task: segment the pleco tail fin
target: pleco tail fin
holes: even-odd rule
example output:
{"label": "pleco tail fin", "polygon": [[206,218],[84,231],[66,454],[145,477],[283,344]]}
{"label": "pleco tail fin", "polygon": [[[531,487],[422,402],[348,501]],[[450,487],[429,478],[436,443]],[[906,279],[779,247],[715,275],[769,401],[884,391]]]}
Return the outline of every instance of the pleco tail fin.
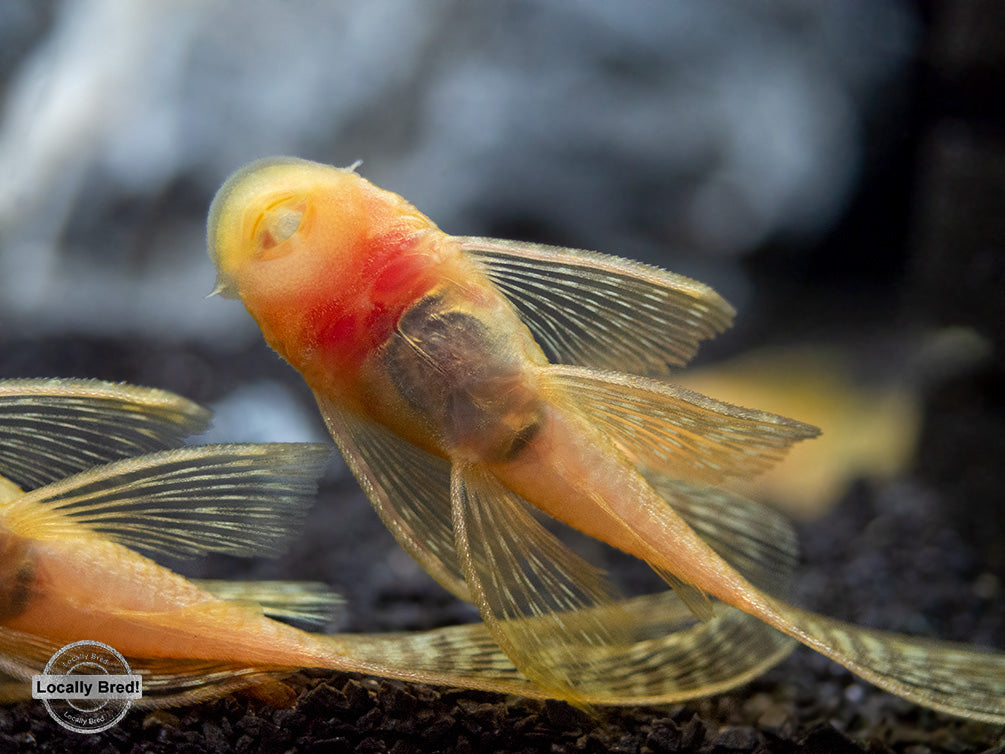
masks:
{"label": "pleco tail fin", "polygon": [[793,627],[788,633],[877,686],[918,704],[955,715],[1005,725],[1005,652],[984,650],[968,645],[918,638],[853,625],[775,601],[779,615]]}

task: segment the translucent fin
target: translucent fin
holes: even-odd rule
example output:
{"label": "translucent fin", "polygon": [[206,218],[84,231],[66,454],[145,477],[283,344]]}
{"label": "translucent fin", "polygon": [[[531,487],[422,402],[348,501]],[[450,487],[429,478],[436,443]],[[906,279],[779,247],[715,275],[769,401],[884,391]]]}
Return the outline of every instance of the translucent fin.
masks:
{"label": "translucent fin", "polygon": [[674,593],[637,598],[629,603],[628,610],[635,627],[634,642],[599,650],[588,666],[590,672],[580,677],[580,684],[588,693],[585,697],[587,702],[610,704],[637,704],[679,701],[721,692],[751,680],[782,660],[793,650],[795,642],[749,615],[717,602],[713,619],[696,623],[692,620],[683,628],[675,627],[674,610],[667,607]]}
{"label": "translucent fin", "polygon": [[857,626],[789,606],[779,605],[779,611],[801,635],[800,640],[881,688],[918,704],[958,716],[1005,725],[1005,652],[980,649],[974,646],[916,638]]}
{"label": "translucent fin", "polygon": [[[616,621],[632,628],[627,642],[610,645],[584,644],[576,648],[583,653],[567,671],[585,671],[576,678],[576,701],[592,704],[642,704],[680,701],[723,691],[750,680],[782,659],[793,646],[792,640],[746,614],[720,605],[715,620],[697,625],[672,593],[661,593],[568,615],[568,626],[577,630],[598,622]],[[338,649],[336,655],[345,657],[345,667],[388,677],[543,698],[557,695],[525,678],[501,650],[484,623],[419,632],[318,636],[314,639]],[[276,666],[247,666],[228,662],[128,656],[130,668],[144,677],[143,699],[136,702],[138,707],[162,707],[200,702],[281,678],[296,668]],[[0,701],[14,701],[30,697],[29,677],[39,672],[60,645],[0,627],[0,668],[17,680],[0,685]]]}
{"label": "translucent fin", "polygon": [[737,494],[713,487],[696,485],[655,475],[646,475],[647,480],[662,498],[726,561],[754,585],[777,596],[785,596],[798,562],[798,538],[790,522],[780,513]]}
{"label": "translucent fin", "polygon": [[598,372],[575,367],[553,366],[542,371],[542,387],[556,402],[583,415],[621,449],[634,465],[668,477],[708,483],[720,482],[729,477],[748,476],[762,471],[780,459],[794,442],[820,434],[817,428],[770,413],[729,405],[673,385],[634,376]]}
{"label": "translucent fin", "polygon": [[676,594],[696,618],[703,621],[708,621],[714,617],[714,610],[712,602],[708,595],[699,588],[685,581],[670,571],[650,564],[653,569]]}
{"label": "translucent fin", "polygon": [[249,603],[260,606],[266,616],[300,621],[314,627],[322,627],[330,622],[343,602],[342,598],[333,592],[324,584],[313,582],[281,581],[237,581],[192,579],[193,584],[224,600]]}
{"label": "translucent fin", "polygon": [[0,471],[26,490],[37,487],[100,464],[178,445],[183,437],[203,430],[209,423],[209,411],[183,398],[165,391],[92,380],[70,379],[18,379],[0,381]]}
{"label": "translucent fin", "polygon": [[[597,624],[618,623],[626,630],[625,641],[612,644],[578,643],[572,665],[558,666],[557,673],[570,676],[575,686],[572,702],[602,705],[651,704],[677,702],[717,693],[751,680],[787,656],[796,642],[751,616],[724,605],[718,604],[714,620],[696,624],[692,614],[671,591],[574,612],[564,616],[567,627],[575,631]],[[410,672],[405,680],[422,680],[529,696],[567,698],[560,689],[544,688],[526,679],[496,644],[484,623],[421,632],[383,635],[342,635],[333,637],[348,654],[366,658],[385,669],[404,668]],[[533,630],[537,619],[526,619]]]}
{"label": "translucent fin", "polygon": [[273,683],[278,679],[296,672],[296,667],[250,667],[233,663],[167,658],[126,658],[133,672],[143,676],[143,697],[134,703],[138,708],[160,708],[200,703],[265,683]]}
{"label": "translucent fin", "polygon": [[0,506],[22,496],[24,492],[19,486],[2,476],[0,476]]}
{"label": "translucent fin", "polygon": [[[529,505],[506,489],[489,473],[478,466],[455,464],[452,470],[452,501],[457,547],[467,582],[487,628],[523,675],[563,698],[575,701],[577,679],[582,673],[583,648],[608,645],[624,640],[626,621],[617,619],[613,589],[599,571],[573,553],[532,516]],[[590,620],[585,608],[605,607],[604,620]]]}
{"label": "translucent fin", "polygon": [[660,376],[669,373],[668,366],[680,366],[691,360],[701,342],[715,336],[730,325],[735,310],[711,288],[685,277],[636,262],[593,252],[483,238],[466,237],[458,239],[466,252],[483,265],[490,278],[509,297],[534,336],[552,361],[595,368]]}
{"label": "translucent fin", "polygon": [[181,557],[201,555],[210,552],[249,556],[280,553],[301,521],[316,492],[316,481],[330,453],[323,445],[298,443],[294,444],[243,444],[198,446],[157,453],[108,464],[32,491],[11,503],[5,512],[7,526],[25,536],[46,537],[102,535],[129,547]]}
{"label": "translucent fin", "polygon": [[[62,645],[44,638],[4,627],[0,627],[0,670],[13,678],[22,680],[30,698],[30,686],[28,682],[32,675],[41,673],[50,658]],[[25,697],[17,696],[16,682],[0,697],[0,701],[16,701]]]}
{"label": "translucent fin", "polygon": [[457,556],[450,510],[450,463],[407,442],[380,425],[345,411],[317,393],[316,398],[331,435],[359,483],[386,526],[405,550],[448,591],[467,601],[471,600]]}

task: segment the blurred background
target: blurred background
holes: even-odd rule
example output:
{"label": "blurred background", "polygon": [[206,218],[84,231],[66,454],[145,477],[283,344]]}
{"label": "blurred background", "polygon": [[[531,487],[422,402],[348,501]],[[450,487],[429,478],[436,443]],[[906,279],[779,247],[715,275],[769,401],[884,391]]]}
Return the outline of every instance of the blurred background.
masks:
{"label": "blurred background", "polygon": [[[404,195],[451,233],[507,236],[598,249],[655,262],[713,283],[749,316],[762,294],[748,267],[752,256],[772,256],[789,277],[829,278],[826,288],[849,282],[832,275],[872,272],[878,286],[861,303],[889,310],[887,283],[905,252],[892,237],[911,200],[900,170],[920,146],[912,123],[922,20],[916,7],[897,0],[685,3],[520,0],[504,4],[387,0],[359,3],[81,0],[63,3],[12,0],[1,12],[3,123],[0,132],[0,205],[4,322],[23,335],[60,332],[235,344],[255,335],[238,309],[200,301],[212,278],[201,241],[205,209],[215,189],[232,170],[255,157],[289,153],[343,166],[362,159],[362,172],[376,183]],[[825,238],[864,203],[870,232],[824,249]]]}
{"label": "blurred background", "polygon": [[[842,500],[862,480],[931,490],[962,537],[973,543],[994,595],[1005,564],[1001,541],[1003,250],[1005,236],[1005,175],[1002,4],[997,0],[963,3],[914,0],[761,0],[697,3],[672,0],[461,2],[225,2],[221,0],[7,0],[0,5],[0,376],[90,376],[172,389],[215,408],[212,441],[327,439],[307,389],[267,347],[239,302],[205,298],[215,278],[205,250],[204,217],[215,190],[233,170],[258,157],[286,153],[344,166],[362,159],[362,175],[405,196],[449,233],[487,235],[587,248],[642,259],[710,283],[738,308],[736,327],[702,352],[699,370],[680,379],[717,395],[820,423],[830,444],[767,496],[805,519]],[[358,625],[401,627],[429,623],[426,577],[395,546],[335,461],[322,513],[338,525],[322,526],[281,566],[245,566],[251,573],[321,578],[352,594]],[[807,467],[825,478],[806,483]]]}

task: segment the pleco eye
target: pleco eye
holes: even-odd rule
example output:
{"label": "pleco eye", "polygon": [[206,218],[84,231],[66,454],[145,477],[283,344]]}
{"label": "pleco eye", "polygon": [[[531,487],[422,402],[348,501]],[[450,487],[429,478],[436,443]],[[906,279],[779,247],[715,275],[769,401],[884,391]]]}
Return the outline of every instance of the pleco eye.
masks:
{"label": "pleco eye", "polygon": [[280,207],[273,211],[268,221],[267,228],[271,235],[275,244],[279,244],[288,239],[298,230],[303,216],[303,208]]}
{"label": "pleco eye", "polygon": [[260,221],[259,232],[260,254],[265,253],[261,258],[265,259],[274,258],[276,253],[281,255],[286,252],[276,252],[269,254],[271,250],[289,240],[298,231],[301,226],[306,206],[303,202],[279,204],[266,210]]}

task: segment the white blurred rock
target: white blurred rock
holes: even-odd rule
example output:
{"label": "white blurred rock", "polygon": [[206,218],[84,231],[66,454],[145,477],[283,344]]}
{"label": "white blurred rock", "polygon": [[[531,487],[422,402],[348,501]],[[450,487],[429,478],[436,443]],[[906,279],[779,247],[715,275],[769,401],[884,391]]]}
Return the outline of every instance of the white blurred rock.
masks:
{"label": "white blurred rock", "polygon": [[864,115],[912,52],[914,21],[898,0],[753,0],[746,2],[512,0],[506,3],[333,2],[231,3],[215,0],[63,0],[51,34],[22,65],[7,93],[0,136],[0,319],[23,332],[68,331],[199,339],[258,337],[240,306],[201,301],[214,280],[201,237],[205,210],[216,186],[239,164],[268,154],[289,153],[344,165],[363,158],[362,174],[404,195],[451,233],[529,232],[552,241],[640,257],[705,278],[700,259],[714,253],[720,281],[728,261],[770,238],[819,235],[835,219],[859,173]]}

